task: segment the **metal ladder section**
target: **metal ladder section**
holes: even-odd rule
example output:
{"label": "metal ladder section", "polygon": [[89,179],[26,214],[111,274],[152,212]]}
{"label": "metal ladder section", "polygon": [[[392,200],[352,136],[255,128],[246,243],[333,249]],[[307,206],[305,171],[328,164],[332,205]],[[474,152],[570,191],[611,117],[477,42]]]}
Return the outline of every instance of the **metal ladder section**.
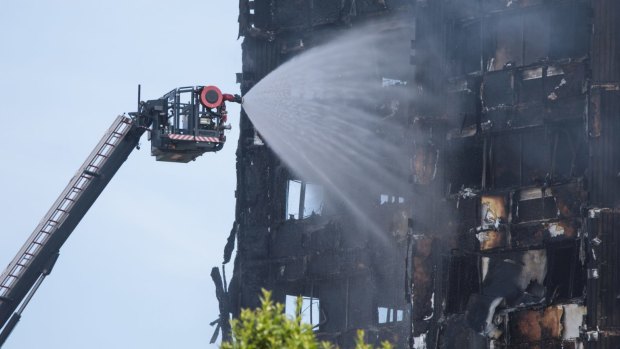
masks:
{"label": "metal ladder section", "polygon": [[133,122],[130,118],[123,116],[118,116],[101,140],[52,206],[13,260],[2,274],[0,278],[0,303],[12,299],[11,291],[28,269],[29,265],[45,250],[46,244],[71,213],[72,208],[78,203],[83,193],[98,174],[100,169],[105,165],[108,159],[118,145],[125,137],[132,128]]}

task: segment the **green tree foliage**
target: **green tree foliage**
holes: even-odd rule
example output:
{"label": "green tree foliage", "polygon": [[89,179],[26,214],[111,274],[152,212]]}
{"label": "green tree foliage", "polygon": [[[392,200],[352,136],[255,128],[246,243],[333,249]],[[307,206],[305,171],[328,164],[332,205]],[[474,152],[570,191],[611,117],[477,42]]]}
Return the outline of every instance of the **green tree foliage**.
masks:
{"label": "green tree foliage", "polygon": [[[270,292],[263,290],[263,297],[261,297],[261,307],[254,310],[246,309],[242,310],[240,317],[231,321],[232,329],[232,341],[223,343],[220,349],[338,349],[329,342],[319,342],[316,338],[311,326],[301,322],[301,298],[297,298],[296,312],[297,316],[292,320],[285,314],[283,305],[272,301]],[[372,345],[366,344],[364,340],[364,332],[360,330],[357,337],[356,349],[374,349]],[[388,342],[384,342],[380,349],[393,349]]]}

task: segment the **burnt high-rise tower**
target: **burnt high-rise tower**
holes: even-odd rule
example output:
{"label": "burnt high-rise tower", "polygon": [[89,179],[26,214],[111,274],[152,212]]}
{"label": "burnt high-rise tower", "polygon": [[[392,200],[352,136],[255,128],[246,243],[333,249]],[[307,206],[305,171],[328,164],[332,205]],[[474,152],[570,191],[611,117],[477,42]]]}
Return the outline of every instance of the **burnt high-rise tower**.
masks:
{"label": "burnt high-rise tower", "polygon": [[[368,193],[367,202],[376,202],[373,212],[391,243],[378,244],[335,206],[317,206],[316,198],[330,199],[330,192],[296,178],[260,138],[246,115],[242,114],[237,163],[238,179],[236,221],[232,231],[237,240],[234,274],[227,294],[221,296],[224,319],[246,307],[257,307],[261,287],[272,290],[277,301],[286,303],[289,296],[304,296],[305,320],[313,324],[319,335],[349,349],[357,328],[365,329],[369,341],[389,340],[399,348],[437,348],[549,348],[619,348],[620,340],[620,172],[620,1],[608,0],[241,0],[239,22],[243,45],[243,70],[238,79],[244,93],[281,63],[341,31],[387,17],[399,24],[399,30],[384,32],[386,40],[400,42],[402,76],[385,76],[409,82],[405,87],[420,103],[401,103],[392,121],[403,127],[401,148],[409,154],[408,189],[402,192]],[[378,61],[377,71],[389,70]]]}

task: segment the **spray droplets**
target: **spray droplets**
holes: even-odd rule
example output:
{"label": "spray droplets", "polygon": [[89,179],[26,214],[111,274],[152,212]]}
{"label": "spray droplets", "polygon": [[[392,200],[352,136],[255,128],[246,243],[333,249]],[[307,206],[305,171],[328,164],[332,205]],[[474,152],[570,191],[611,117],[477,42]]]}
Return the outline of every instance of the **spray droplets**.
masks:
{"label": "spray droplets", "polygon": [[[413,73],[408,62],[408,29],[391,24],[383,23],[375,26],[348,30],[346,34],[323,45],[309,50],[285,63],[260,81],[245,95],[243,106],[254,125],[267,143],[299,178],[322,185],[330,195],[342,203],[370,230],[387,232],[388,228],[370,218],[370,210],[378,205],[381,194],[397,195],[407,188],[411,162],[407,155],[408,139],[403,126],[407,122],[406,109],[411,95],[407,89],[407,79]],[[393,35],[400,30],[403,36]],[[398,83],[386,84],[385,80]]]}

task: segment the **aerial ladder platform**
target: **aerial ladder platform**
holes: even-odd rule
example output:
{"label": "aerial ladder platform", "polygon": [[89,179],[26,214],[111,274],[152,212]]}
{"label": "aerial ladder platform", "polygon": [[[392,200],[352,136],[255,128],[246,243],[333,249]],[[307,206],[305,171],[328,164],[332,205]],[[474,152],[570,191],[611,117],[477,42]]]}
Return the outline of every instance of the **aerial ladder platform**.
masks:
{"label": "aerial ladder platform", "polygon": [[[230,127],[225,124],[225,100],[242,102],[238,95],[223,95],[215,86],[178,88],[158,99],[139,103],[138,112],[130,113],[131,117],[118,116],[42,219],[0,277],[0,348],[19,321],[25,308],[43,281],[50,273],[59,255],[60,249],[84,216],[134,149],[138,147],[141,136],[148,131],[151,142],[151,152],[159,161],[188,162],[208,151],[220,151],[225,140],[222,133]],[[181,98],[183,94],[189,95],[186,99]]]}

